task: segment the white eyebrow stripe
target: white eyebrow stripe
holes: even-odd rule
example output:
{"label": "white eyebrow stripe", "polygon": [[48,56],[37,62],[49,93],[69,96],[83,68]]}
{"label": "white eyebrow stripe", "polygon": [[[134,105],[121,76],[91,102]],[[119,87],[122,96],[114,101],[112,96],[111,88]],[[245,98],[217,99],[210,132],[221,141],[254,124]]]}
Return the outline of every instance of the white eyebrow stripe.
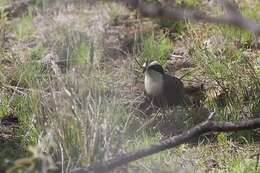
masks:
{"label": "white eyebrow stripe", "polygon": [[152,61],[149,65],[149,66],[156,65],[160,65],[158,61]]}

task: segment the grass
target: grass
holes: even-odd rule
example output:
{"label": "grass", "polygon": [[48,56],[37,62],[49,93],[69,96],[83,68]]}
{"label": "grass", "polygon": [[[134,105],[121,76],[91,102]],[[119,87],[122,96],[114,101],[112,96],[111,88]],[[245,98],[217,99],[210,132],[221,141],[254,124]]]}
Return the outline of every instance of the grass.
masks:
{"label": "grass", "polygon": [[135,43],[138,54],[138,59],[142,64],[147,60],[157,60],[159,63],[164,64],[165,64],[170,55],[173,51],[173,45],[171,41],[167,36],[167,33],[159,32],[160,33],[156,33],[152,32],[154,33],[148,33],[140,35],[136,40],[136,43]]}
{"label": "grass", "polygon": [[189,7],[198,7],[201,3],[201,1],[191,0],[177,0],[176,3],[176,4],[181,5],[185,5]]}
{"label": "grass", "polygon": [[[253,112],[252,107],[255,104],[259,102],[258,98],[247,100],[248,97],[254,97],[253,95],[249,96],[249,92],[255,93],[259,92],[259,81],[256,76],[256,69],[251,65],[255,63],[257,57],[248,57],[245,53],[246,49],[237,49],[234,45],[234,41],[227,41],[225,44],[226,49],[221,50],[216,47],[203,47],[203,45],[198,42],[199,47],[195,47],[192,55],[196,60],[197,66],[202,74],[205,74],[210,79],[216,83],[215,87],[219,87],[226,96],[219,104],[215,99],[208,98],[209,104],[216,108],[223,108],[224,112],[224,115],[232,114],[232,117],[220,118],[223,120],[227,120],[238,119],[242,118],[241,113],[239,107],[243,105],[249,108],[249,114]],[[227,37],[228,40],[231,37]]]}
{"label": "grass", "polygon": [[10,1],[8,0],[3,0],[0,2],[0,6],[8,5]]}
{"label": "grass", "polygon": [[106,3],[107,9],[107,10],[109,18],[109,23],[112,25],[118,25],[120,15],[121,16],[123,15],[121,14],[126,14],[130,12],[126,9],[128,8],[122,7],[124,6],[117,4],[119,3],[108,2]]}
{"label": "grass", "polygon": [[236,41],[240,43],[241,45],[241,47],[252,47],[252,44],[255,40],[254,35],[251,33],[243,30],[239,28],[227,26],[222,26],[221,28],[223,33],[230,39],[232,40],[230,41]]}
{"label": "grass", "polygon": [[33,7],[29,7],[28,10],[27,14],[24,15],[19,22],[15,24],[15,28],[16,36],[18,40],[25,40],[29,38],[30,38],[30,35],[31,37],[35,30],[35,29],[32,23],[33,17]]}
{"label": "grass", "polygon": [[[218,137],[218,143],[211,143],[211,142],[203,144],[193,145],[184,144],[174,149],[168,150],[143,159],[135,162],[134,165],[141,168],[138,170],[141,172],[145,172],[149,171],[154,172],[180,171],[191,172],[216,172],[220,173],[225,172],[237,172],[241,173],[248,172],[255,172],[256,159],[250,159],[250,157],[255,151],[259,145],[249,144],[239,144],[230,140],[226,137],[223,137],[224,133]],[[158,137],[153,137],[145,135],[136,141],[142,141],[142,145],[134,143],[136,149],[137,148],[158,141]],[[211,160],[214,160],[215,166],[210,165]]]}
{"label": "grass", "polygon": [[14,161],[22,157],[25,157],[26,155],[26,153],[25,148],[22,147],[19,142],[20,139],[18,138],[11,138],[7,139],[1,139],[1,143],[0,145],[2,149],[0,153],[0,168],[1,172],[3,172],[12,165]]}
{"label": "grass", "polygon": [[[0,167],[4,169],[9,168],[10,173],[42,170],[57,169],[67,172],[76,167],[88,165],[92,163],[114,157],[122,152],[135,150],[158,141],[164,137],[159,131],[147,127],[141,128],[147,122],[137,116],[132,106],[135,101],[132,70],[134,61],[130,58],[120,61],[120,65],[109,69],[101,64],[103,45],[96,43],[83,26],[94,24],[90,14],[81,12],[79,24],[54,24],[42,40],[37,37],[39,30],[34,26],[35,18],[34,7],[31,7],[26,15],[20,18],[15,24],[2,17],[0,27],[15,35],[15,41],[11,41],[11,46],[17,48],[14,52],[5,45],[0,50],[1,62],[5,59],[12,62],[5,64],[1,64],[0,75],[0,84],[3,89],[1,92],[0,119],[7,117],[12,113],[19,119],[19,128],[14,131],[18,137],[14,139],[5,139],[1,146]],[[217,120],[230,121],[236,121],[250,117],[255,117],[259,112],[259,95],[260,83],[258,79],[260,72],[260,62],[258,54],[252,48],[256,41],[252,34],[230,26],[216,26],[201,24],[197,25],[185,22],[177,26],[190,56],[194,61],[196,73],[191,73],[186,79],[198,79],[202,81],[209,81],[204,106],[209,109],[216,109]],[[204,138],[193,144],[185,144],[178,147],[135,162],[129,166],[135,168],[140,172],[200,172],[204,170],[209,170],[213,172],[255,172],[255,159],[250,159],[250,155],[256,153],[259,147],[258,139],[254,132],[245,132],[235,133],[218,133],[212,138]],[[166,32],[157,28],[154,32],[137,34],[134,43],[135,54],[130,56],[137,57],[138,61],[143,62],[149,59],[156,60],[165,65],[176,46],[174,41],[170,37],[170,31]],[[205,118],[192,109],[181,112],[169,110],[168,117],[162,113],[160,118],[178,122],[175,128],[186,129],[193,126]],[[122,11],[116,9],[118,4],[97,4],[98,8],[106,10],[109,18],[107,22],[111,25],[117,23]],[[55,61],[61,71],[53,73],[54,67],[43,64],[41,60],[50,52],[57,55]],[[184,1],[191,6],[198,6],[199,1]],[[25,43],[32,43],[36,45],[22,49]],[[212,158],[218,166],[212,167],[209,163]],[[5,37],[1,37],[0,43],[6,44]],[[251,15],[257,18],[257,11],[252,11]],[[79,14],[72,10],[69,15]],[[6,165],[5,158],[10,161]],[[220,93],[225,96],[220,98]]]}

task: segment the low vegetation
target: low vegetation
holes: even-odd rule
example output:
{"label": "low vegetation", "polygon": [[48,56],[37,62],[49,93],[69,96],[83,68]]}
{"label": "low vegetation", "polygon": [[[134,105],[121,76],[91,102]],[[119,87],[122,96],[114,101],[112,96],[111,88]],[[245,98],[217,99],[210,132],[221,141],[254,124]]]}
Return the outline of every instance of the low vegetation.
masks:
{"label": "low vegetation", "polygon": [[[43,172],[48,171],[69,172],[74,168],[109,159],[128,151],[132,151],[194,126],[206,118],[209,111],[216,110],[216,120],[233,122],[259,116],[260,110],[260,59],[259,40],[251,33],[232,26],[214,25],[200,23],[161,21],[144,18],[117,3],[105,2],[97,2],[93,4],[86,2],[65,2],[57,0],[53,2],[35,1],[21,17],[9,18],[2,11],[0,17],[0,118],[1,122],[0,127],[0,172]],[[217,133],[201,137],[192,142],[131,163],[128,168],[137,172],[244,172],[251,173],[255,172],[256,160],[249,157],[259,151],[259,134],[257,130],[232,133]],[[193,84],[203,84],[203,96],[200,100],[201,109],[190,107],[150,113],[144,116],[140,107],[143,97],[143,76],[139,65],[149,59],[157,60],[171,73],[182,78],[186,86]],[[256,0],[249,3],[242,1],[238,4],[243,14],[256,20],[260,19],[260,3]],[[213,9],[214,13],[222,13],[221,8],[199,1],[183,0],[176,3],[180,5],[186,4],[194,8]],[[180,63],[189,62],[189,67],[173,68]],[[6,0],[0,2],[0,7],[13,2]],[[156,122],[152,120],[168,120],[171,124]],[[165,131],[163,127],[172,127]]]}

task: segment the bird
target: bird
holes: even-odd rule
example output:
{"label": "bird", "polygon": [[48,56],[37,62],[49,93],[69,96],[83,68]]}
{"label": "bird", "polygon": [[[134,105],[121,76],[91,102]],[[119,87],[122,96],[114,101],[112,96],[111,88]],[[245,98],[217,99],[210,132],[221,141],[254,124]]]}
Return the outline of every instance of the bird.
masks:
{"label": "bird", "polygon": [[145,92],[144,92],[146,96],[151,99],[152,104],[159,107],[165,107],[165,106],[169,107],[179,105],[183,105],[184,101],[185,92],[184,85],[182,81],[176,77],[166,74],[163,68],[159,63],[158,61],[147,61],[143,64],[144,82],[144,86]]}

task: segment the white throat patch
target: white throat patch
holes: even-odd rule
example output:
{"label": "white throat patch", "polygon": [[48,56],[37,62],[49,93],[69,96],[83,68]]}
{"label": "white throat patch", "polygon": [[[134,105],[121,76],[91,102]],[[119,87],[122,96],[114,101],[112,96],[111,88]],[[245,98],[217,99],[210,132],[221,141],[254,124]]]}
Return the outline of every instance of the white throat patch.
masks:
{"label": "white throat patch", "polygon": [[163,90],[163,75],[160,73],[156,71],[152,71],[154,70],[150,71],[146,71],[145,74],[145,81],[144,79],[145,90],[147,94],[153,96],[157,96],[161,94]]}

